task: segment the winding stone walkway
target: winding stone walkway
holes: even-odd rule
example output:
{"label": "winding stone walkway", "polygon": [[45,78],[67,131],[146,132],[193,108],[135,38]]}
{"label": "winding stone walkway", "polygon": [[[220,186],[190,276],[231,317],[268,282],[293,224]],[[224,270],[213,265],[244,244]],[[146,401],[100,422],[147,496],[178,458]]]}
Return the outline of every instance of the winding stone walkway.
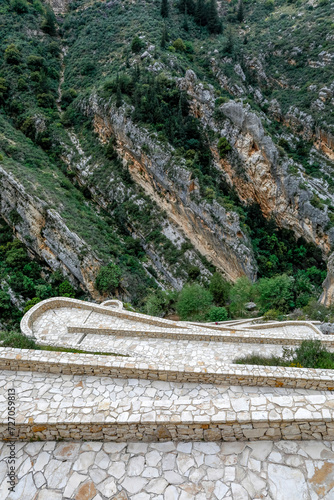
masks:
{"label": "winding stone walkway", "polygon": [[[92,352],[106,352],[127,355],[123,357],[51,353],[0,348],[0,434],[7,440],[7,390],[16,388],[16,462],[17,484],[14,493],[8,493],[6,481],[8,448],[6,442],[0,443],[0,500],[154,500],[221,500],[299,500],[334,499],[334,375],[333,371],[233,365],[234,359],[254,352],[266,355],[281,355],[283,346],[294,347],[305,339],[320,339],[329,349],[334,349],[334,339],[323,336],[315,326],[306,322],[262,324],[245,321],[205,324],[175,322],[125,311],[119,301],[108,301],[100,306],[71,299],[48,299],[33,307],[22,320],[21,330],[43,344],[77,348]],[[29,438],[45,440],[28,443]]]}

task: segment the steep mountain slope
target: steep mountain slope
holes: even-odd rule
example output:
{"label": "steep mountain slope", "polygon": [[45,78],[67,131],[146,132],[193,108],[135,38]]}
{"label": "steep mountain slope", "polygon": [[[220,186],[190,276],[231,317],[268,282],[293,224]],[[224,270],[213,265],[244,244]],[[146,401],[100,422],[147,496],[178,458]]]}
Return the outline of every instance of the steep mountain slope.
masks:
{"label": "steep mountain slope", "polygon": [[112,263],[117,264],[122,276],[115,292],[141,306],[149,292],[159,287],[181,289],[185,283],[194,279],[205,285],[216,268],[231,282],[244,274],[251,279],[315,267],[322,272],[334,238],[333,141],[333,82],[332,61],[334,42],[331,32],[332,5],[325,1],[308,3],[277,1],[220,2],[218,8],[223,27],[221,35],[213,4],[207,4],[202,11],[190,0],[169,6],[169,16],[161,18],[160,1],[112,2],[85,0],[51,0],[43,5],[38,1],[15,0],[4,2],[0,9],[1,23],[5,28],[1,49],[0,92],[2,111],[0,118],[1,178],[1,214],[30,252],[97,299],[107,290],[95,286],[100,267]]}

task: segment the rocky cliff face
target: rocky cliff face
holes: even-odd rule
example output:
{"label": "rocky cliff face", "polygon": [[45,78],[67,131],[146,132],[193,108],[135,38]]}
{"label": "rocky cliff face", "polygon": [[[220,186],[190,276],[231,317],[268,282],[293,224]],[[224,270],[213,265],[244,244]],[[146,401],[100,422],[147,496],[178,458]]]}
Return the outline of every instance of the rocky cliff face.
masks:
{"label": "rocky cliff face", "polygon": [[179,80],[180,87],[186,91],[192,100],[192,113],[200,119],[205,127],[227,138],[232,147],[232,152],[226,159],[220,160],[215,143],[211,144],[215,154],[216,162],[225,174],[228,181],[235,187],[241,200],[247,203],[255,201],[259,204],[263,213],[267,217],[273,215],[279,225],[293,230],[297,237],[303,236],[307,241],[311,241],[320,246],[325,255],[329,252],[331,243],[334,239],[334,230],[325,231],[329,219],[326,205],[322,209],[312,206],[311,201],[315,193],[323,200],[333,197],[324,190],[321,182],[308,180],[308,189],[302,184],[303,174],[292,175],[289,171],[293,163],[292,160],[280,156],[278,151],[270,136],[265,133],[260,117],[240,102],[231,101],[221,105],[219,109],[219,119],[215,118],[215,102],[213,90],[210,86],[205,89],[202,83],[198,82],[196,76],[193,71],[189,70],[184,79]]}
{"label": "rocky cliff face", "polygon": [[0,211],[3,218],[14,228],[16,235],[26,246],[32,255],[37,255],[46,262],[49,267],[53,270],[61,269],[64,274],[73,282],[79,283],[83,289],[88,291],[94,298],[98,298],[98,294],[94,289],[95,276],[101,263],[83,240],[76,234],[68,229],[65,222],[55,210],[48,208],[47,204],[39,199],[28,194],[20,183],[0,166],[0,183],[1,187],[0,202]]}
{"label": "rocky cliff face", "polygon": [[96,96],[91,96],[88,102],[83,102],[82,107],[86,114],[92,117],[95,129],[101,140],[105,143],[112,135],[116,140],[118,154],[128,166],[132,177],[144,190],[166,213],[170,222],[187,237],[198,251],[225,273],[228,279],[233,281],[245,273],[250,279],[254,279],[256,274],[256,265],[246,237],[240,228],[238,215],[233,212],[228,212],[215,201],[211,204],[201,199],[197,182],[185,167],[182,159],[175,159],[173,147],[161,144],[147,132],[135,125],[128,116],[124,108],[117,109],[104,102]]}
{"label": "rocky cliff face", "polygon": [[[48,207],[24,182],[26,158],[16,152],[23,186],[9,174],[0,172],[3,191],[1,212],[30,250],[39,255],[54,269],[60,268],[94,294],[93,283],[100,262],[96,254],[106,262],[125,254],[147,270],[160,284],[180,289],[189,278],[189,268],[198,267],[204,282],[210,275],[210,266],[199,254],[212,261],[232,282],[245,273],[251,280],[256,278],[256,264],[250,243],[236,212],[223,207],[233,206],[234,192],[207,194],[205,182],[224,178],[222,192],[228,183],[245,205],[256,201],[266,217],[274,216],[278,224],[318,245],[327,259],[334,237],[334,198],[328,191],[332,175],[333,143],[330,106],[333,102],[334,88],[328,76],[333,57],[330,51],[332,36],[328,31],[325,47],[320,48],[320,38],[305,41],[304,22],[320,24],[326,7],[315,2],[314,9],[277,0],[270,14],[267,2],[248,2],[245,6],[245,23],[237,23],[231,2],[222,2],[219,8],[224,16],[225,34],[221,37],[193,29],[192,39],[180,44],[178,38],[187,36],[182,26],[184,15],[170,2],[170,15],[176,23],[165,48],[160,46],[161,34],[157,27],[161,24],[160,7],[144,1],[132,2],[78,0],[69,10],[70,0],[44,0],[51,5],[59,21],[59,28],[51,35],[40,29],[45,23],[45,12],[16,16],[22,23],[13,27],[24,67],[24,76],[18,86],[10,63],[3,57],[1,75],[6,77],[2,86],[8,122],[15,121],[15,127],[35,141],[34,148],[44,150],[52,163],[50,191],[57,192],[56,211]],[[190,169],[190,164],[167,141],[168,134],[158,134],[131,120],[132,110],[128,103],[116,108],[113,86],[121,75],[130,77],[133,73],[143,75],[145,71],[177,78],[178,85],[190,96],[192,114],[199,118],[207,135],[214,160],[207,178],[201,170],[201,185]],[[112,162],[91,137],[86,143],[84,134],[91,131],[77,116],[78,107],[90,118],[101,142],[106,143],[114,137],[118,156],[123,161],[124,171]],[[64,218],[74,205],[64,203],[66,192],[78,200],[78,213],[83,215],[90,206],[95,215],[86,231]],[[322,154],[319,178],[312,175],[312,163],[292,159],[300,139],[313,142],[310,158]],[[148,239],[155,228],[145,231],[148,208],[158,205],[157,234]],[[225,137],[233,149],[223,158],[219,156],[217,145],[219,137]],[[99,251],[105,227],[98,224],[105,215],[109,231],[103,253]],[[47,71],[50,82],[49,95],[36,91],[38,82],[43,83]],[[68,164],[69,176],[56,185],[57,172],[63,170],[62,159]],[[204,81],[215,81],[215,87],[200,82],[191,69],[184,75],[184,67],[194,67]],[[4,163],[13,156],[14,144],[4,144]],[[132,189],[127,175],[123,175],[126,167],[137,186]],[[38,167],[29,171],[34,187]],[[138,256],[130,236],[140,241]],[[146,208],[144,223],[135,224],[136,213],[140,219]],[[218,106],[215,98],[219,96],[230,96]],[[174,268],[171,262],[176,255],[182,257]],[[3,24],[8,26],[12,10],[8,8],[8,16]],[[23,31],[27,36],[27,43],[20,45]],[[326,68],[318,72],[307,72],[309,68]],[[326,287],[331,288],[331,266]],[[288,147],[276,147],[280,138]],[[135,103],[130,94],[122,101]],[[303,87],[311,74],[313,84]],[[35,166],[35,155],[26,164]],[[74,192],[71,179],[81,192]],[[109,102],[98,95],[109,96],[113,93]],[[90,237],[93,227],[100,233]],[[17,104],[25,102],[27,110]],[[1,48],[7,51],[7,40]],[[66,11],[66,21],[60,18]],[[39,177],[42,186],[46,178]]]}
{"label": "rocky cliff face", "polygon": [[324,290],[321,296],[319,301],[326,306],[331,306],[334,302],[334,253],[332,253],[329,258],[327,264],[327,276],[325,280],[322,285]]}
{"label": "rocky cliff face", "polygon": [[[211,57],[211,63],[213,72],[224,89],[237,98],[244,97],[251,95],[258,104],[263,106],[267,106],[267,112],[270,117],[290,128],[295,135],[299,136],[306,141],[312,142],[317,149],[322,152],[330,159],[334,160],[334,136],[329,130],[325,130],[321,124],[310,114],[300,110],[297,106],[293,105],[284,113],[280,104],[276,99],[267,99],[261,91],[261,87],[270,87],[275,88],[277,84],[281,87],[288,86],[282,82],[279,82],[269,74],[267,76],[260,58],[244,58],[244,64],[247,69],[252,72],[257,81],[257,85],[251,85],[246,82],[246,77],[239,63],[234,65],[234,73],[240,78],[237,83],[227,76],[220,66],[220,62],[227,63],[232,63],[232,59],[228,57],[219,62],[215,57]],[[334,94],[334,83],[329,88],[325,87],[320,89],[311,106],[312,110],[321,111],[325,108],[325,103],[333,102]],[[308,91],[313,90],[311,85]]]}

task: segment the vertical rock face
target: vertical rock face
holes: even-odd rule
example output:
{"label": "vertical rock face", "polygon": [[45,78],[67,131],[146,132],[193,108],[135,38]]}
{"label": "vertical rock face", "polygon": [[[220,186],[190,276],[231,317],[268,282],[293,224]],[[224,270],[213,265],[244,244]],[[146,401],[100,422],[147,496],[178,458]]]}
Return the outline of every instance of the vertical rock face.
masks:
{"label": "vertical rock face", "polygon": [[69,230],[61,216],[53,209],[48,208],[47,204],[39,199],[28,194],[20,183],[10,174],[0,167],[0,184],[1,188],[0,199],[0,211],[5,220],[15,228],[16,235],[27,247],[32,254],[37,255],[45,261],[52,270],[60,269],[71,279],[75,279],[85,289],[90,292],[93,297],[98,298],[97,293],[94,289],[95,278],[101,263],[83,240],[75,233]]}
{"label": "vertical rock face", "polygon": [[127,117],[124,109],[111,107],[95,96],[91,96],[88,102],[82,104],[85,113],[93,118],[95,131],[99,134],[100,139],[105,142],[112,136],[116,138],[117,150],[119,155],[128,166],[132,177],[167,215],[171,223],[179,228],[186,235],[197,250],[226,274],[227,278],[233,281],[245,274],[251,279],[255,279],[256,273],[256,264],[248,241],[240,227],[238,215],[234,212],[228,212],[215,201],[209,203],[200,198],[198,182],[185,167],[182,159],[174,159],[174,149],[170,146],[162,145],[146,131],[135,124]]}
{"label": "vertical rock face", "polygon": [[227,176],[228,181],[235,187],[240,199],[247,203],[255,201],[259,204],[263,213],[267,217],[272,215],[280,226],[293,230],[297,238],[303,236],[307,241],[313,242],[319,246],[325,254],[329,253],[331,244],[334,239],[334,229],[325,231],[329,219],[326,206],[321,209],[315,207],[310,203],[315,191],[319,196],[333,197],[328,193],[321,192],[321,186],[315,182],[309,181],[310,185],[308,190],[301,186],[301,179],[289,173],[290,161],[286,158],[280,158],[278,151],[270,136],[265,133],[260,117],[241,103],[233,101],[223,104],[219,107],[220,115],[219,121],[214,114],[215,108],[213,88],[204,89],[203,84],[197,82],[196,76],[193,71],[189,70],[184,78],[179,80],[180,87],[188,93],[192,100],[192,113],[202,121],[204,126],[227,138],[232,147],[232,152],[228,159],[220,160],[215,144],[211,144],[218,163]]}
{"label": "vertical rock face", "polygon": [[334,253],[332,253],[329,258],[327,264],[327,275],[322,285],[324,291],[321,296],[319,301],[326,306],[331,306],[334,302]]}

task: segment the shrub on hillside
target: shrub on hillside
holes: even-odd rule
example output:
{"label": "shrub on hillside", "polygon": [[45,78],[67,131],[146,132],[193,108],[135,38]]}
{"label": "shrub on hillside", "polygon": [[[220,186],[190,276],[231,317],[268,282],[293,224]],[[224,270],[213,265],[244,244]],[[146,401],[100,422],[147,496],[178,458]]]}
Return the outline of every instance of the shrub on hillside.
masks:
{"label": "shrub on hillside", "polygon": [[286,358],[292,357],[292,364],[303,366],[301,367],[315,368],[334,369],[334,353],[329,352],[323,345],[320,340],[304,340],[302,344],[293,351],[291,350],[287,350]]}
{"label": "shrub on hillside", "polygon": [[281,274],[272,278],[261,278],[255,286],[257,295],[257,302],[260,306],[263,313],[271,309],[275,309],[283,313],[294,307],[293,298],[293,292],[294,278],[285,274]]}
{"label": "shrub on hillside", "polygon": [[332,308],[328,308],[324,305],[320,303],[314,298],[312,298],[307,305],[303,309],[304,313],[306,314],[309,319],[316,321],[324,321],[328,320],[329,315],[332,313]]}
{"label": "shrub on hillside", "polygon": [[20,14],[23,13],[28,12],[28,3],[25,1],[27,0],[11,0],[10,5],[11,9]]}
{"label": "shrub on hillside", "polygon": [[69,282],[68,280],[64,280],[59,286],[59,294],[60,296],[74,298],[75,296],[75,291],[73,287]]}
{"label": "shrub on hillside", "polygon": [[230,144],[226,138],[227,137],[221,137],[218,142],[217,147],[221,158],[225,158],[228,152],[232,149]]}
{"label": "shrub on hillside", "polygon": [[230,301],[231,303],[230,308],[230,312],[235,316],[244,316],[246,312],[245,305],[247,302],[251,301],[253,292],[253,286],[249,279],[245,276],[238,279],[232,287],[230,291]]}
{"label": "shrub on hillside", "polygon": [[228,313],[225,307],[212,307],[209,312],[209,319],[211,322],[215,322],[226,321],[228,318]]}
{"label": "shrub on hillside", "polygon": [[45,6],[44,18],[41,25],[41,29],[46,33],[47,33],[51,36],[55,36],[57,32],[56,29],[56,19],[54,14],[52,10],[49,6]]}
{"label": "shrub on hillside", "polygon": [[96,287],[98,291],[102,293],[106,293],[110,294],[114,292],[119,285],[122,273],[120,269],[115,263],[110,263],[106,266],[102,266],[100,269],[96,279]]}
{"label": "shrub on hillside", "polygon": [[2,347],[7,347],[23,349],[38,349],[38,347],[33,339],[31,339],[19,332],[13,332],[0,332],[0,343]]}
{"label": "shrub on hillside", "polygon": [[202,287],[198,284],[185,286],[180,293],[179,298],[176,305],[178,314],[179,314],[182,320],[199,320],[204,319],[210,308],[212,304],[213,299],[212,295],[209,290]]}
{"label": "shrub on hillside", "polygon": [[0,289],[0,315],[2,318],[6,318],[10,316],[12,306],[9,294],[3,290]]}
{"label": "shrub on hillside", "polygon": [[137,53],[138,53],[144,48],[145,44],[137,35],[132,41],[131,46],[131,48],[132,52]]}
{"label": "shrub on hillside", "polygon": [[230,283],[227,282],[219,272],[215,272],[211,277],[210,282],[209,289],[213,297],[215,304],[222,305],[226,303],[229,297],[229,294],[231,287]]}
{"label": "shrub on hillside", "polygon": [[14,65],[18,65],[21,61],[21,53],[17,46],[14,44],[10,44],[5,50],[5,61],[9,64]]}
{"label": "shrub on hillside", "polygon": [[25,305],[24,311],[24,314],[29,310],[35,305],[40,302],[41,302],[41,299],[39,297],[35,297],[32,299],[27,301]]}
{"label": "shrub on hillside", "polygon": [[186,51],[186,47],[182,39],[180,37],[173,42],[173,46],[177,52],[184,52]]}
{"label": "shrub on hillside", "polygon": [[158,290],[147,297],[144,310],[148,315],[163,317],[165,314],[173,311],[178,292],[172,291],[166,291]]}

